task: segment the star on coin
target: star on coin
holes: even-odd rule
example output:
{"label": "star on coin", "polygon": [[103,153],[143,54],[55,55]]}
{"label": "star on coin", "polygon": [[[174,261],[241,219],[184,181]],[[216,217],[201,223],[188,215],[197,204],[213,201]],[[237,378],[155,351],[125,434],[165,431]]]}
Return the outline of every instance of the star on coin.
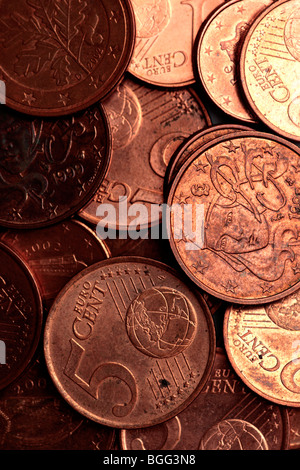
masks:
{"label": "star on coin", "polygon": [[229,153],[236,153],[236,150],[239,149],[239,146],[235,146],[231,140],[228,146],[224,145],[224,148],[228,149]]}
{"label": "star on coin", "polygon": [[26,103],[31,106],[36,100],[36,99],[32,93],[29,94],[25,93],[24,94],[24,99],[22,101]]}
{"label": "star on coin", "polygon": [[228,280],[225,286],[223,283],[222,285],[226,291],[227,292],[233,292],[231,293],[235,294],[235,289],[238,287],[236,283],[235,285],[231,280]]}
{"label": "star on coin", "polygon": [[272,286],[268,284],[261,284],[260,286],[264,294],[265,293],[269,293],[271,290],[271,288]]}

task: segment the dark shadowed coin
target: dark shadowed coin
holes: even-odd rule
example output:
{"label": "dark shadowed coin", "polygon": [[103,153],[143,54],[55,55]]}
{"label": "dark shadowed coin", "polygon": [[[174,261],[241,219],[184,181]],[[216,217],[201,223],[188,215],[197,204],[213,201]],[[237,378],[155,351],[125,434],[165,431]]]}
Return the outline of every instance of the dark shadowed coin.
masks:
{"label": "dark shadowed coin", "polygon": [[[169,207],[177,205],[179,215],[171,214],[170,242],[175,257],[186,274],[202,289],[214,296],[230,302],[245,304],[261,304],[279,299],[299,289],[300,273],[300,234],[299,198],[300,190],[297,174],[300,162],[299,148],[284,139],[268,134],[251,131],[243,131],[220,137],[202,147],[191,156],[177,174],[171,188],[168,201]],[[196,227],[188,232],[182,231],[183,214],[188,213],[187,208],[194,211],[199,211]]]}
{"label": "dark shadowed coin", "polygon": [[286,409],[273,404],[255,394],[243,384],[235,374],[223,350],[218,348],[212,373],[205,387],[192,403],[174,418],[157,426],[141,429],[121,430],[121,447],[125,450],[261,450],[279,450],[288,449],[289,435],[289,426],[288,413]]}
{"label": "dark shadowed coin", "polygon": [[105,175],[109,165],[111,141],[109,128],[106,115],[100,103],[79,114],[65,118],[42,119],[38,118],[30,118],[12,111],[2,106],[0,110],[0,225],[12,228],[38,228],[54,224],[74,214],[92,197]]}
{"label": "dark shadowed coin", "polygon": [[97,237],[95,232],[82,223],[74,220],[67,220],[53,226],[35,230],[11,230],[4,232],[1,237],[1,241],[16,251],[25,261],[33,272],[35,278],[38,283],[43,301],[47,304],[51,303],[59,292],[70,279],[76,274],[87,267],[110,256],[109,250],[104,242]]}
{"label": "dark shadowed coin", "polygon": [[118,428],[131,428],[158,424],[172,417],[187,406],[197,395],[206,383],[213,363],[215,352],[215,332],[211,315],[202,297],[195,293],[180,278],[174,270],[159,262],[137,257],[124,257],[103,261],[79,273],[61,292],[54,302],[45,326],[44,347],[47,366],[54,383],[67,402],[83,415],[99,423]]}
{"label": "dark shadowed coin", "polygon": [[47,116],[59,116],[74,113],[84,109],[106,96],[119,81],[127,67],[133,51],[135,36],[135,24],[131,3],[127,0],[98,0],[91,2],[83,0],[55,0],[46,2],[41,0],[17,0],[8,2],[0,1],[0,79],[6,83],[6,102],[8,106],[18,111],[32,115]]}
{"label": "dark shadowed coin", "polygon": [[0,372],[0,389],[4,388],[23,372],[30,362],[37,347],[41,332],[42,324],[42,304],[37,285],[29,269],[18,255],[4,244],[0,243],[0,331],[1,349]]}
{"label": "dark shadowed coin", "polygon": [[105,427],[90,421],[79,414],[63,400],[55,388],[47,371],[42,352],[38,348],[38,353],[29,368],[0,394],[0,450],[107,450],[111,449],[114,442],[115,431],[111,428]]}

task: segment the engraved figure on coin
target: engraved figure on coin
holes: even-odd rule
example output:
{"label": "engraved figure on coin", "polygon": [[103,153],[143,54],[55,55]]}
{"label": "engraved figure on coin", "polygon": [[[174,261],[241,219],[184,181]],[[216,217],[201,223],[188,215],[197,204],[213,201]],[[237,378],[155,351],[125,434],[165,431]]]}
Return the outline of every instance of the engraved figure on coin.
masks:
{"label": "engraved figure on coin", "polygon": [[229,419],[218,422],[216,425],[209,429],[201,440],[199,446],[199,450],[245,450],[243,449],[251,450],[268,450],[268,445],[266,440],[261,431],[252,424],[246,421],[238,419]]}
{"label": "engraved figure on coin", "polygon": [[[165,430],[164,436],[164,440],[163,444],[159,446],[159,450],[171,450],[175,449],[181,438],[181,424],[180,420],[178,416],[177,416],[163,423],[163,426]],[[130,450],[146,450],[146,448],[142,438],[136,438],[132,440]]]}
{"label": "engraved figure on coin", "polygon": [[235,32],[235,37],[231,39],[225,40],[220,42],[220,49],[226,51],[231,62],[236,62],[237,52],[238,47],[241,40],[245,34],[249,27],[249,24],[246,22],[241,22],[236,25]]}
{"label": "engraved figure on coin", "polygon": [[[287,196],[279,178],[286,173],[289,167],[289,162],[280,152],[273,148],[263,147],[253,148],[242,143],[241,152],[243,159],[238,162],[235,158],[228,155],[221,155],[214,159],[207,151],[206,158],[210,165],[210,179],[217,193],[212,200],[206,214],[205,227],[205,239],[204,250],[210,250],[225,261],[237,272],[250,271],[258,278],[269,282],[277,280],[283,275],[287,261],[293,261],[295,257],[293,242],[298,239],[298,233],[295,227],[287,221],[272,225],[269,220],[276,213],[287,207]],[[268,153],[268,160],[264,157]]]}

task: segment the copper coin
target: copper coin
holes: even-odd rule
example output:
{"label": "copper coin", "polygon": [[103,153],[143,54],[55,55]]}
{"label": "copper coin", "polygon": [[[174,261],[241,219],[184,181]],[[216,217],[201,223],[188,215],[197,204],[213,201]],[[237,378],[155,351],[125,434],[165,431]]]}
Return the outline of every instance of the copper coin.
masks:
{"label": "copper coin", "polygon": [[112,428],[105,427],[95,423],[83,417],[65,402],[55,388],[48,374],[43,355],[39,353],[28,369],[0,394],[0,450],[106,450],[111,449],[114,442],[115,432]]}
{"label": "copper coin", "polygon": [[209,96],[218,107],[227,114],[237,119],[248,122],[256,122],[248,104],[244,99],[240,92],[240,86],[237,74],[237,66],[239,62],[239,57],[240,47],[246,34],[257,15],[273,2],[273,0],[233,0],[224,4],[213,13],[205,24],[198,39],[197,50],[197,68],[201,82]]}
{"label": "copper coin", "polygon": [[197,132],[190,137],[186,139],[174,153],[171,158],[167,167],[164,186],[165,186],[165,194],[166,196],[176,175],[184,164],[193,153],[212,140],[220,136],[231,133],[237,130],[240,131],[248,131],[252,128],[236,124],[219,124]]}
{"label": "copper coin", "polygon": [[300,292],[298,291],[281,300],[260,306],[232,306],[226,312],[224,322],[224,342],[229,359],[236,372],[249,387],[258,394],[272,402],[285,406],[300,407],[300,343],[299,339],[300,323],[299,319],[300,297]]}
{"label": "copper coin", "polygon": [[299,40],[299,22],[300,10],[298,0],[276,1],[255,20],[246,37],[242,50],[240,64],[240,71],[243,89],[250,106],[256,116],[271,129],[282,136],[295,141],[300,141],[300,104],[299,83],[300,63]]}
{"label": "copper coin", "polygon": [[298,408],[289,408],[290,430],[290,449],[293,450],[299,450],[300,448],[300,409]]}
{"label": "copper coin", "polygon": [[131,3],[127,0],[99,0],[92,2],[77,0],[71,0],[44,2],[40,0],[17,0],[8,2],[0,1],[0,48],[1,52],[0,77],[6,84],[6,102],[8,106],[21,112],[37,116],[59,116],[74,113],[84,109],[102,99],[107,95],[123,76],[132,55],[135,39],[135,24]]}
{"label": "copper coin", "polygon": [[[135,204],[143,204],[147,209],[146,213],[140,215],[139,224],[143,229],[151,225],[149,214],[153,205],[163,204],[163,191],[164,177],[168,162],[176,149],[186,137],[197,130],[205,128],[210,122],[209,116],[198,96],[191,89],[184,89],[179,91],[161,90],[142,85],[130,79],[126,79],[117,89],[104,104],[112,131],[112,156],[110,168],[106,177],[91,202],[86,205],[79,214],[91,224],[106,224],[111,228],[126,230],[136,218]],[[101,203],[112,204],[116,214],[107,215],[102,222],[103,217],[97,216],[97,208]],[[152,218],[152,225],[157,224],[161,219],[161,213]],[[121,209],[124,205],[128,216],[120,215]],[[128,199],[119,207],[119,198]]]}
{"label": "copper coin", "polygon": [[288,411],[280,406],[274,405],[255,394],[245,386],[234,372],[223,350],[218,348],[213,369],[210,378],[205,387],[193,402],[183,411],[172,419],[157,426],[141,429],[122,430],[120,438],[122,450],[279,450],[288,449],[289,426]]}
{"label": "copper coin", "polygon": [[222,4],[224,0],[161,0],[157,2],[150,0],[132,0],[136,23],[136,41],[133,56],[128,69],[133,75],[146,82],[157,86],[178,87],[191,85],[195,80],[193,57],[193,52],[196,36],[201,25],[216,7]]}
{"label": "copper coin", "polygon": [[41,299],[37,285],[29,269],[18,255],[4,244],[0,243],[0,341],[1,339],[0,348],[1,355],[0,366],[0,389],[6,387],[22,373],[31,361],[37,347],[41,332],[42,324],[42,304]]}
{"label": "copper coin", "polygon": [[173,269],[159,262],[139,257],[122,257],[101,262],[81,272],[63,290],[56,299],[47,320],[44,339],[44,351],[49,372],[58,390],[69,404],[86,417],[102,424],[117,428],[130,428],[154,425],[172,417],[187,406],[196,396],[205,384],[212,366],[215,352],[215,333],[212,318],[204,300],[184,283]]}
{"label": "copper coin", "polygon": [[110,256],[109,250],[105,242],[99,239],[94,231],[81,222],[74,220],[68,220],[53,226],[35,230],[13,230],[5,231],[0,237],[1,241],[9,246],[23,258],[33,273],[35,278],[39,285],[39,289],[43,300],[46,304],[52,302],[59,292],[71,278],[85,268]]}
{"label": "copper coin", "polygon": [[42,119],[38,118],[34,119],[14,112],[2,106],[0,110],[0,149],[1,153],[0,170],[0,225],[11,228],[38,228],[54,224],[69,217],[82,208],[92,197],[105,175],[109,165],[111,141],[107,117],[100,103],[82,113],[65,118]]}
{"label": "copper coin", "polygon": [[[279,299],[299,289],[300,271],[300,245],[299,241],[300,213],[299,197],[300,191],[297,176],[300,161],[299,148],[285,140],[272,135],[253,131],[243,131],[220,137],[201,148],[198,154],[192,155],[182,168],[173,182],[168,201],[170,207],[176,204],[182,209],[176,218],[175,211],[171,212],[170,242],[172,250],[180,266],[196,285],[212,295],[230,302],[245,304],[261,304]],[[183,214],[188,213],[187,209],[200,212],[197,223],[198,227],[188,231],[183,230]]]}

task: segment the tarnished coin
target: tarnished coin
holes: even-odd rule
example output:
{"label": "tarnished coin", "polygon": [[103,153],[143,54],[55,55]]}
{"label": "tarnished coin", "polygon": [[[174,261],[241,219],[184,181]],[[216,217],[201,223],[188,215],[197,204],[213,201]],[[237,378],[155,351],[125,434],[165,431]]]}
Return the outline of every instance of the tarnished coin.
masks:
{"label": "tarnished coin", "polygon": [[257,119],[253,117],[250,106],[244,98],[240,91],[240,86],[237,74],[239,61],[240,48],[246,34],[257,15],[273,2],[273,0],[232,0],[219,7],[209,18],[205,23],[197,42],[197,68],[200,80],[209,96],[220,109],[231,116],[237,119],[248,122],[255,122]]}
{"label": "tarnished coin", "polygon": [[255,394],[247,388],[234,372],[223,350],[218,348],[213,369],[209,380],[203,390],[189,406],[174,418],[157,426],[141,429],[130,429],[121,431],[121,445],[123,450],[245,450],[283,450],[289,448],[289,428],[288,412],[285,408],[275,405]]}
{"label": "tarnished coin", "polygon": [[236,124],[221,124],[217,125],[211,126],[209,128],[195,132],[192,136],[187,138],[173,154],[166,169],[165,180],[164,179],[165,195],[167,196],[172,183],[176,175],[184,164],[193,153],[209,142],[218,137],[237,131],[248,131],[252,128]]}
{"label": "tarnished coin", "polygon": [[268,400],[281,405],[300,408],[300,322],[299,318],[300,304],[300,290],[280,300],[261,306],[232,306],[226,312],[224,320],[224,342],[229,359],[236,372],[251,389]]}
{"label": "tarnished coin", "polygon": [[84,112],[70,117],[49,119],[31,118],[14,112],[1,105],[0,114],[0,225],[11,228],[21,229],[45,227],[61,221],[79,211],[93,196],[104,177],[109,165],[111,145],[111,137],[107,119],[103,107],[99,103]]}
{"label": "tarnished coin", "polygon": [[144,258],[124,257],[103,261],[81,272],[64,288],[54,302],[45,326],[44,347],[47,366],[54,383],[66,401],[84,416],[102,424],[117,428],[132,428],[154,425],[173,417],[194,399],[206,383],[213,364],[215,352],[215,331],[211,315],[206,304],[200,295],[194,293],[178,276],[176,272],[164,264]]}
{"label": "tarnished coin", "polygon": [[299,28],[300,6],[298,0],[282,0],[274,3],[258,17],[251,27],[245,39],[241,54],[240,67],[240,72],[242,84],[246,97],[255,115],[266,125],[271,129],[282,136],[300,142],[300,100],[299,83],[300,63],[299,40]]}
{"label": "tarnished coin", "polygon": [[[163,188],[165,172],[169,161],[173,153],[182,142],[187,137],[197,130],[207,127],[210,123],[210,118],[198,96],[190,89],[183,89],[179,91],[161,90],[143,85],[127,78],[103,104],[107,113],[112,133],[112,155],[111,164],[106,177],[94,197],[80,212],[80,216],[92,224],[101,224],[106,225],[112,229],[126,230],[137,218],[137,208],[139,212],[139,226],[145,228],[158,223],[161,219],[161,213],[154,214],[150,219],[151,207],[163,203]],[[97,215],[98,206],[103,203],[113,205],[113,211],[107,214],[104,208],[102,214]],[[121,197],[123,204],[118,204]],[[144,206],[143,212],[140,205]]]}
{"label": "tarnished coin", "polygon": [[193,52],[196,36],[201,25],[216,7],[222,4],[224,0],[161,0],[157,2],[152,0],[133,0],[132,4],[136,20],[136,41],[131,62],[128,69],[133,75],[146,82],[158,86],[178,87],[191,85],[195,80],[193,57]]}
{"label": "tarnished coin", "polygon": [[290,430],[290,443],[289,448],[292,450],[299,450],[300,448],[300,408],[296,408],[292,407],[294,408],[289,408]]}
{"label": "tarnished coin", "polygon": [[55,0],[46,2],[41,0],[17,0],[8,2],[1,0],[0,5],[0,79],[6,83],[6,102],[8,106],[18,111],[32,115],[47,116],[59,116],[78,112],[104,98],[121,79],[129,63],[135,43],[135,23],[131,3],[127,0],[96,0],[92,2],[81,0]]}
{"label": "tarnished coin", "polygon": [[38,283],[41,295],[44,302],[49,305],[71,278],[85,268],[110,256],[109,250],[105,242],[99,239],[94,231],[89,228],[84,224],[75,220],[68,220],[52,226],[36,230],[9,230],[4,232],[0,237],[1,241],[10,247],[22,257],[33,273],[35,278]]}
{"label": "tarnished coin", "polygon": [[111,449],[114,442],[115,432],[112,428],[101,426],[83,417],[65,402],[55,388],[47,371],[43,356],[39,348],[35,359],[27,370],[0,394],[0,450],[107,450]]}
{"label": "tarnished coin", "polygon": [[[170,241],[172,250],[180,266],[196,285],[214,296],[230,302],[245,304],[261,304],[279,299],[299,289],[300,271],[300,230],[299,200],[300,190],[297,174],[300,163],[299,148],[285,140],[272,135],[253,131],[243,131],[220,137],[209,143],[189,158],[175,178],[168,199],[168,206],[178,207],[178,211],[171,211]],[[189,227],[194,222],[193,229],[184,229],[184,216]]]}
{"label": "tarnished coin", "polygon": [[0,358],[0,390],[7,386],[12,382],[23,372],[30,362],[36,350],[40,337],[42,326],[42,304],[41,299],[37,285],[29,269],[18,255],[4,244],[0,243]]}

